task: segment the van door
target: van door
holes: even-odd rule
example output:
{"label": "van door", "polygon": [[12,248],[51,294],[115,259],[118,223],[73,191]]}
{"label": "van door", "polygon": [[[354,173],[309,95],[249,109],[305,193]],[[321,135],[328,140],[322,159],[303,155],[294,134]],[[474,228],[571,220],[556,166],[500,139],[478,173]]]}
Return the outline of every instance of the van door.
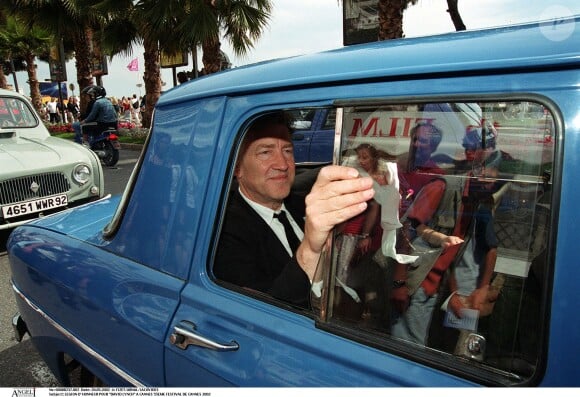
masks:
{"label": "van door", "polygon": [[[317,386],[338,387],[360,386],[365,387],[410,385],[444,385],[466,386],[468,382],[428,369],[419,371],[424,375],[416,377],[410,375],[417,370],[415,365],[402,359],[317,328],[316,319],[311,313],[301,312],[293,308],[269,301],[246,296],[218,287],[189,285],[183,292],[181,305],[176,313],[172,328],[173,333],[166,344],[166,366],[167,386],[223,387],[228,386],[267,387],[286,386],[313,387]],[[169,342],[174,336],[179,338],[185,334],[187,339],[179,345]]]}
{"label": "van door", "polygon": [[[376,223],[367,252],[356,251],[363,232],[336,233],[324,267],[322,299],[313,296],[309,311],[241,286],[210,278],[204,271],[191,275],[167,335],[165,361],[168,386],[330,386],[418,386],[521,385],[538,377],[545,326],[542,315],[547,291],[543,280],[548,268],[547,240],[550,233],[551,189],[550,170],[553,164],[554,145],[534,138],[546,133],[528,127],[527,117],[515,123],[496,111],[498,102],[491,99],[476,102],[480,121],[466,125],[463,105],[454,98],[455,102],[409,103],[346,104],[336,110],[344,139],[337,140],[338,163],[363,168],[359,151],[373,146],[378,168],[368,173],[384,175],[384,180],[397,173],[401,203],[383,208],[411,208],[421,196],[420,184],[436,180],[448,188],[425,221],[440,233],[452,233],[465,197],[473,199],[466,219],[478,221],[465,230],[465,250],[455,252],[447,266],[440,268],[437,294],[426,295],[432,305],[421,307],[427,320],[420,342],[394,329],[397,308],[391,303],[394,289],[411,287],[411,280],[395,280],[393,263],[383,255],[383,237],[389,230],[381,219]],[[422,242],[410,233],[408,246],[393,243],[397,254],[427,258],[434,242]],[[486,251],[497,253],[487,285],[477,285]],[[420,144],[435,154],[437,146],[445,144],[446,161],[439,163],[437,158],[418,154],[414,147]],[[469,308],[470,290],[485,289],[485,304],[478,309]],[[450,303],[452,292],[462,297],[467,315],[454,317]],[[408,134],[371,134],[370,130],[391,131],[393,123],[402,122],[403,133],[408,119]],[[211,254],[194,259],[193,269],[211,269]],[[460,280],[461,290],[451,291],[450,276]],[[199,246],[211,246],[211,235],[198,239]],[[404,211],[400,214],[401,226],[414,219]],[[216,197],[207,211],[211,214],[216,202],[226,200],[227,194],[220,199]],[[412,292],[418,291],[422,279],[418,278]],[[441,251],[437,251],[430,266],[434,265]],[[390,187],[378,182],[377,190]]]}
{"label": "van door", "polygon": [[[180,303],[172,320],[165,343],[166,386],[200,386],[204,387],[241,386],[367,386],[433,385],[464,386],[472,383],[429,368],[421,368],[418,377],[416,364],[352,338],[346,338],[321,328],[320,301],[312,300],[312,309],[300,308],[261,293],[220,280],[212,280],[205,270],[212,267],[211,252],[205,256],[201,248],[194,254],[192,269],[204,269],[193,272],[181,294]],[[206,213],[200,224],[215,222],[211,214],[220,212],[215,209],[224,206],[228,194],[215,195],[215,185],[211,184],[205,205]],[[196,242],[197,247],[210,247],[220,236],[207,233],[199,236]],[[310,177],[310,172],[303,172],[301,176]],[[215,166],[217,176],[222,166]],[[218,219],[218,230],[222,221]],[[217,178],[212,180],[221,185]]]}

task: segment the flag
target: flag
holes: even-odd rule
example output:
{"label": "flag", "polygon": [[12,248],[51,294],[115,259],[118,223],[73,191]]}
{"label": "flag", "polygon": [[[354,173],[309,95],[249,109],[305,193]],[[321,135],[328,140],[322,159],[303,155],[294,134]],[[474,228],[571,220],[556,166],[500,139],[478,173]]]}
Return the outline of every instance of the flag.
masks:
{"label": "flag", "polygon": [[138,60],[139,59],[135,58],[127,65],[127,69],[130,71],[138,71],[139,69],[138,64]]}

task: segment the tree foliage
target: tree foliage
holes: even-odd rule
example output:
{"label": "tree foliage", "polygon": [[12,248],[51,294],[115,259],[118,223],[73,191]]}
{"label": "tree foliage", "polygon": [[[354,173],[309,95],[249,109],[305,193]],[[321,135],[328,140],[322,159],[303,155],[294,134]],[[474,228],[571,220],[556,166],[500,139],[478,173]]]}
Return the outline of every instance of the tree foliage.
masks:
{"label": "tree foliage", "polygon": [[[55,44],[60,38],[65,40],[65,50],[71,49],[74,53],[76,70],[76,81],[80,90],[94,82],[94,61],[106,55],[109,60],[118,55],[131,55],[136,46],[143,45],[145,62],[143,76],[147,101],[147,109],[145,113],[145,124],[148,125],[148,117],[161,93],[160,49],[169,55],[196,51],[199,45],[203,51],[203,73],[212,73],[222,69],[224,58],[220,49],[222,40],[229,41],[236,55],[245,55],[259,38],[269,22],[273,3],[269,0],[38,0],[0,0],[0,12],[18,19],[27,29],[47,32]],[[7,59],[3,51],[2,39],[0,36],[0,56]]]}
{"label": "tree foliage", "polygon": [[4,64],[8,63],[10,71],[18,70],[16,67],[26,70],[28,77],[32,102],[36,109],[40,111],[41,103],[40,93],[35,60],[39,54],[43,54],[47,52],[53,40],[53,36],[39,26],[33,25],[29,25],[17,16],[4,14],[2,21],[2,29],[0,29],[0,45],[2,48],[0,51],[4,59]]}

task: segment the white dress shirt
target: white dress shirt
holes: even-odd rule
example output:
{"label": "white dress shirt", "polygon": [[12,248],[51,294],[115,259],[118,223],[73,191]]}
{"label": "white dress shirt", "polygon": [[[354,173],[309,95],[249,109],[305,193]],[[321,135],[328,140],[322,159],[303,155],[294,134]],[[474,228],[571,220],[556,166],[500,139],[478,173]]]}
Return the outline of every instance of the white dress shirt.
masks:
{"label": "white dress shirt", "polygon": [[279,211],[275,211],[267,207],[253,201],[246,197],[240,188],[239,191],[242,197],[264,220],[271,228],[275,234],[284,246],[291,257],[294,255],[287,240],[283,225],[278,220],[274,218],[274,214],[278,214],[282,210],[286,211],[287,217],[296,235],[301,242],[304,237],[304,233],[293,218],[290,212],[286,208],[284,203]]}

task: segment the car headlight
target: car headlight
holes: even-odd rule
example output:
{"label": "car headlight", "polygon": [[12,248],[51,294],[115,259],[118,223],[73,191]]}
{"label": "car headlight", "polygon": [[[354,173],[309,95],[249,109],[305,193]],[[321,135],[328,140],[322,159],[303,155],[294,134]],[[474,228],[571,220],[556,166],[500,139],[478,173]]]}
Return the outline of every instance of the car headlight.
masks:
{"label": "car headlight", "polygon": [[77,165],[76,165],[73,171],[73,179],[78,183],[82,185],[88,182],[91,178],[91,170],[89,166],[85,164],[79,164]]}

